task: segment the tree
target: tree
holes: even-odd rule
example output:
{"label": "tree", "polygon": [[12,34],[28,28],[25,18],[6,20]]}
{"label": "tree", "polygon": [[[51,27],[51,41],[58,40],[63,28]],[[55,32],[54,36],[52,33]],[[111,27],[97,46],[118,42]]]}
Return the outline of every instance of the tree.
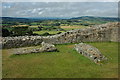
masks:
{"label": "tree", "polygon": [[29,29],[28,26],[23,26],[25,27],[14,27],[12,31],[13,32],[13,36],[18,36],[31,35],[33,34],[32,30]]}
{"label": "tree", "polygon": [[46,32],[41,35],[42,36],[47,36],[51,35],[47,32]]}
{"label": "tree", "polygon": [[5,37],[10,36],[10,33],[8,29],[2,28],[2,37]]}
{"label": "tree", "polygon": [[40,31],[44,28],[40,25],[38,26],[39,30]]}

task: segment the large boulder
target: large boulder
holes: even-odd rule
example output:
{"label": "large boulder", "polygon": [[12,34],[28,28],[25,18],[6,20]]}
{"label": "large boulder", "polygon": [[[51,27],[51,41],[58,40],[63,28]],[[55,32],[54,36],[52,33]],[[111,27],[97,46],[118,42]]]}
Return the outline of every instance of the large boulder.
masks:
{"label": "large boulder", "polygon": [[107,58],[103,55],[102,55],[100,51],[96,48],[90,45],[83,43],[78,43],[80,44],[75,44],[75,50],[79,53],[93,61],[97,64],[103,64],[101,63],[107,60]]}
{"label": "large boulder", "polygon": [[47,52],[52,52],[57,51],[57,48],[52,44],[47,43],[43,42],[41,43],[42,47],[38,47],[26,48],[19,48],[15,49],[14,54],[25,54],[34,53]]}

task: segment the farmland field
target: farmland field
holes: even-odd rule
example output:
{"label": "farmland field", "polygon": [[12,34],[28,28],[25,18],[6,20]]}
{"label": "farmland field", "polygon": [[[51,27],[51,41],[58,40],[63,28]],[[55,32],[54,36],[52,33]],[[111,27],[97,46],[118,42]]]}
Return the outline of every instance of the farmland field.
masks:
{"label": "farmland field", "polygon": [[79,29],[86,28],[88,26],[80,26],[82,25],[77,26],[73,25],[74,26],[61,26],[62,29],[66,30]]}
{"label": "farmland field", "polygon": [[34,25],[32,26],[28,26],[31,27],[36,28],[40,25]]}
{"label": "farmland field", "polygon": [[[73,25],[75,26],[59,26],[63,29],[66,30],[79,29],[86,28],[88,26],[77,26]],[[48,32],[50,34],[56,34],[60,32],[66,32],[64,31],[53,31],[55,30],[50,31],[46,30],[41,30],[43,31],[35,31],[32,33],[41,34],[45,34],[43,33]]]}
{"label": "farmland field", "polygon": [[60,52],[51,52],[39,53],[23,55],[12,55],[11,53],[13,49],[3,49],[2,51],[3,59],[2,57],[3,70],[2,68],[3,73],[3,75],[2,73],[3,78],[117,78],[118,76],[118,43],[116,42],[96,42],[90,43],[90,42],[86,44],[88,44],[92,45],[97,48],[108,58],[108,62],[102,65],[101,66],[96,64],[83,56],[77,53],[74,49],[74,44],[66,44],[56,45],[56,46],[59,51]]}
{"label": "farmland field", "polygon": [[35,31],[32,33],[43,34],[46,32],[48,32],[50,34],[56,34],[60,32],[65,32],[63,31],[50,31],[45,30],[41,31]]}

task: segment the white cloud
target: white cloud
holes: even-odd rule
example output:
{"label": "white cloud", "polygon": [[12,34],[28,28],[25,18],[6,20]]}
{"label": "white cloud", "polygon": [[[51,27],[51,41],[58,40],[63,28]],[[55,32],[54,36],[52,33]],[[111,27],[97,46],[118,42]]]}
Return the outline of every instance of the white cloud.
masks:
{"label": "white cloud", "polygon": [[[84,15],[88,16],[86,15],[101,16],[107,16],[105,17],[113,16],[117,16],[118,11],[117,13],[118,3],[116,2],[117,3],[113,2],[95,2],[97,3],[93,2],[88,2],[90,3],[82,2],[55,2],[49,3],[37,2],[33,4],[32,2],[17,2],[15,3],[14,1],[14,4],[9,2],[5,2],[2,6],[3,6],[2,10],[3,16],[7,16],[7,17],[11,16],[16,17],[16,16],[25,17],[25,16],[30,17],[39,17],[43,16],[48,17],[74,17],[78,16],[79,17]],[[9,6],[11,7],[8,7]]]}
{"label": "white cloud", "polygon": [[[119,0],[2,0],[2,2],[47,2],[47,3],[50,2],[119,2]],[[35,3],[33,3],[33,4],[34,4]]]}
{"label": "white cloud", "polygon": [[44,12],[38,12],[38,15],[40,15]]}
{"label": "white cloud", "polygon": [[3,8],[11,8],[11,6],[3,6]]}
{"label": "white cloud", "polygon": [[37,10],[38,9],[33,9],[31,13],[35,13]]}
{"label": "white cloud", "polygon": [[37,10],[42,10],[42,8],[37,8]]}
{"label": "white cloud", "polygon": [[7,8],[7,6],[3,6],[3,8]]}

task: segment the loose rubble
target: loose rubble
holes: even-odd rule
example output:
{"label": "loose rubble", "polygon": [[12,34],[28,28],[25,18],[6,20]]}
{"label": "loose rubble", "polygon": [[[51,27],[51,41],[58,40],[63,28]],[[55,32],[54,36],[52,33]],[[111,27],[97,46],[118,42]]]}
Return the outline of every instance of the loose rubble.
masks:
{"label": "loose rubble", "polygon": [[33,49],[29,48],[26,48],[20,49],[21,48],[15,49],[14,54],[25,54],[36,53],[47,52],[51,52],[58,51],[56,47],[52,44],[48,44],[48,43],[43,42],[41,43],[42,47],[36,48],[31,48]]}
{"label": "loose rubble", "polygon": [[98,49],[90,45],[83,43],[78,43],[80,44],[75,44],[75,50],[79,53],[93,61],[97,64],[102,64],[103,60],[104,61],[108,59],[103,55],[101,53]]}

